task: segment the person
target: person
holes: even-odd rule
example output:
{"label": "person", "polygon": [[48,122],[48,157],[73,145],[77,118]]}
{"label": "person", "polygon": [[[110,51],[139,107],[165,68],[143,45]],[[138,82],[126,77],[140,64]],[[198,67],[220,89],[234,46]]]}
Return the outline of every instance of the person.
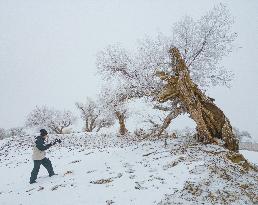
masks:
{"label": "person", "polygon": [[31,173],[30,182],[30,184],[36,183],[37,176],[40,168],[41,164],[47,169],[49,176],[50,177],[54,175],[56,175],[53,169],[51,161],[47,158],[46,157],[46,151],[44,151],[50,148],[50,147],[54,145],[58,142],[60,143],[61,141],[56,139],[53,143],[45,144],[45,140],[46,140],[48,136],[48,132],[44,129],[41,129],[40,132],[40,136],[38,136],[36,137],[35,146],[33,147],[33,151],[32,158],[34,162],[34,167]]}

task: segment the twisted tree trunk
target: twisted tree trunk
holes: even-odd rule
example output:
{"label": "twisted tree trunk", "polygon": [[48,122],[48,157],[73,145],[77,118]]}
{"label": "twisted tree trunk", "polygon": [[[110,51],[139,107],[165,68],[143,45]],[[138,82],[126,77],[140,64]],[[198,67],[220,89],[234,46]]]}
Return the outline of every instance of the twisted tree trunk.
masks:
{"label": "twisted tree trunk", "polygon": [[205,95],[192,80],[190,77],[189,71],[186,65],[184,60],[179,52],[177,48],[171,48],[170,51],[171,60],[176,64],[172,69],[175,75],[171,75],[163,72],[159,72],[158,74],[161,79],[166,81],[167,83],[164,88],[159,95],[159,101],[163,102],[171,100],[179,99],[180,103],[186,110],[190,115],[191,118],[196,122],[197,126],[197,133],[199,140],[205,143],[217,143],[222,139],[225,147],[230,150],[234,151],[238,151],[238,141],[232,132],[232,128],[229,121],[221,110],[213,103],[213,99],[210,98]]}

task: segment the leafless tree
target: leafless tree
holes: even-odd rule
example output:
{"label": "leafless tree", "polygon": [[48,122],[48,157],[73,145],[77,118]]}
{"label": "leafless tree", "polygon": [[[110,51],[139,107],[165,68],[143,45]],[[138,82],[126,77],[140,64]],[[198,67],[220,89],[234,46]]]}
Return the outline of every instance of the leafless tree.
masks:
{"label": "leafless tree", "polygon": [[21,137],[26,135],[26,134],[23,127],[14,127],[7,130],[7,131],[10,136],[21,136]]}
{"label": "leafless tree", "polygon": [[96,102],[89,98],[87,98],[87,100],[85,104],[76,102],[76,106],[79,110],[81,114],[81,118],[82,118],[85,124],[84,131],[87,132],[91,132],[95,130],[98,132],[101,128],[108,127],[112,126],[114,123],[112,116],[106,114],[102,109]]}
{"label": "leafless tree", "polygon": [[101,104],[103,112],[106,112],[108,116],[109,115],[113,116],[118,120],[119,124],[119,131],[120,135],[124,135],[126,134],[128,130],[127,130],[125,122],[128,117],[129,113],[125,103],[125,99],[128,97],[123,93],[126,91],[120,90],[120,88],[110,82],[107,87],[103,87],[100,93],[99,97]]}
{"label": "leafless tree", "polygon": [[53,109],[51,109],[46,106],[38,107],[37,105],[36,108],[32,111],[31,111],[27,117],[25,124],[28,127],[34,127],[39,128],[46,127],[50,131],[58,134],[62,134],[63,133],[63,129],[68,127],[72,125],[75,121],[75,117],[73,115],[70,111],[61,111]]}

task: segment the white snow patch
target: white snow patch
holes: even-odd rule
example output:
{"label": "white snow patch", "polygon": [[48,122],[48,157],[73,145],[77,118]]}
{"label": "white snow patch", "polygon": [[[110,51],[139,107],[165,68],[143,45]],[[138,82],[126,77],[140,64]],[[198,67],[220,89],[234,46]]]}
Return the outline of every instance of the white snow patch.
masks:
{"label": "white snow patch", "polygon": [[[135,142],[135,141],[122,139],[114,135],[93,135],[78,134],[76,135],[63,135],[63,144],[51,148],[48,152],[48,156],[51,160],[55,171],[59,175],[49,178],[45,168],[41,167],[36,184],[29,185],[30,173],[33,167],[33,161],[31,160],[32,144],[32,138],[11,138],[0,141],[0,171],[1,175],[0,194],[0,205],[12,205],[16,204],[23,205],[38,204],[36,205],[59,204],[68,205],[73,204],[80,205],[91,204],[89,205],[108,204],[137,204],[142,205],[157,204],[166,196],[180,191],[184,189],[186,183],[198,183],[205,179],[209,176],[205,169],[209,156],[202,156],[195,152],[203,147],[192,148],[186,141],[180,139],[176,140],[168,140],[168,146],[165,147],[163,140]],[[242,153],[250,160],[258,164],[257,153],[243,151]],[[207,146],[205,151],[224,151],[216,146]],[[219,180],[214,184],[213,189],[223,186],[223,182]],[[182,145],[188,147],[188,152]],[[193,160],[189,160],[196,156]]]}

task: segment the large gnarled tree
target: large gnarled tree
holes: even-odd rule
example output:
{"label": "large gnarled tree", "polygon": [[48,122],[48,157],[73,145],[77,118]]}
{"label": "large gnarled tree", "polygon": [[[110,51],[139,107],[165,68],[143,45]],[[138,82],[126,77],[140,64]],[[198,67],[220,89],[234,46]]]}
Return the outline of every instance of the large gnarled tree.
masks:
{"label": "large gnarled tree", "polygon": [[[97,66],[102,76],[108,80],[116,78],[120,81],[127,98],[123,99],[140,98],[144,98],[153,102],[156,109],[170,111],[158,131],[160,135],[169,125],[174,118],[183,113],[188,113],[196,121],[200,140],[204,142],[212,142],[216,139],[220,139],[225,140],[225,146],[231,150],[237,150],[238,147],[230,128],[230,123],[219,108],[212,101],[212,99],[205,95],[205,90],[211,86],[220,85],[229,85],[233,75],[219,64],[220,60],[232,50],[232,43],[237,35],[231,32],[231,28],[233,21],[224,5],[220,4],[210,11],[199,20],[195,21],[190,17],[186,17],[181,21],[174,25],[172,35],[168,36],[160,34],[155,39],[147,38],[139,41],[137,52],[133,54],[118,45],[109,46],[98,54]],[[168,90],[172,92],[174,86],[172,78],[177,78],[180,74],[175,71],[176,61],[183,61],[185,71],[183,77],[189,79],[181,82],[185,97],[165,98],[161,97],[165,93],[169,93]],[[194,105],[187,101],[192,98],[200,99]],[[199,102],[205,99],[206,104],[201,107]],[[195,90],[190,92],[188,86],[194,86]],[[221,132],[230,132],[227,137]],[[199,115],[206,115],[210,117],[200,117]],[[156,77],[158,71],[161,78]],[[197,114],[192,110],[200,110]],[[229,131],[224,127],[227,123]],[[171,48],[176,48],[173,53]],[[178,57],[176,54],[176,49],[178,52]]]}
{"label": "large gnarled tree", "polygon": [[220,139],[224,142],[224,146],[230,150],[234,151],[238,151],[238,140],[234,135],[229,121],[224,114],[215,104],[212,99],[205,95],[192,80],[187,66],[186,65],[185,61],[179,52],[178,48],[171,48],[169,51],[171,58],[171,62],[173,62],[173,67],[171,69],[172,73],[158,72],[159,77],[167,83],[162,90],[159,96],[159,101],[164,102],[169,100],[173,101],[175,100],[179,101],[179,106],[183,107],[187,113],[189,113],[191,118],[196,122],[197,126],[197,133],[199,140],[205,143],[218,143]]}

